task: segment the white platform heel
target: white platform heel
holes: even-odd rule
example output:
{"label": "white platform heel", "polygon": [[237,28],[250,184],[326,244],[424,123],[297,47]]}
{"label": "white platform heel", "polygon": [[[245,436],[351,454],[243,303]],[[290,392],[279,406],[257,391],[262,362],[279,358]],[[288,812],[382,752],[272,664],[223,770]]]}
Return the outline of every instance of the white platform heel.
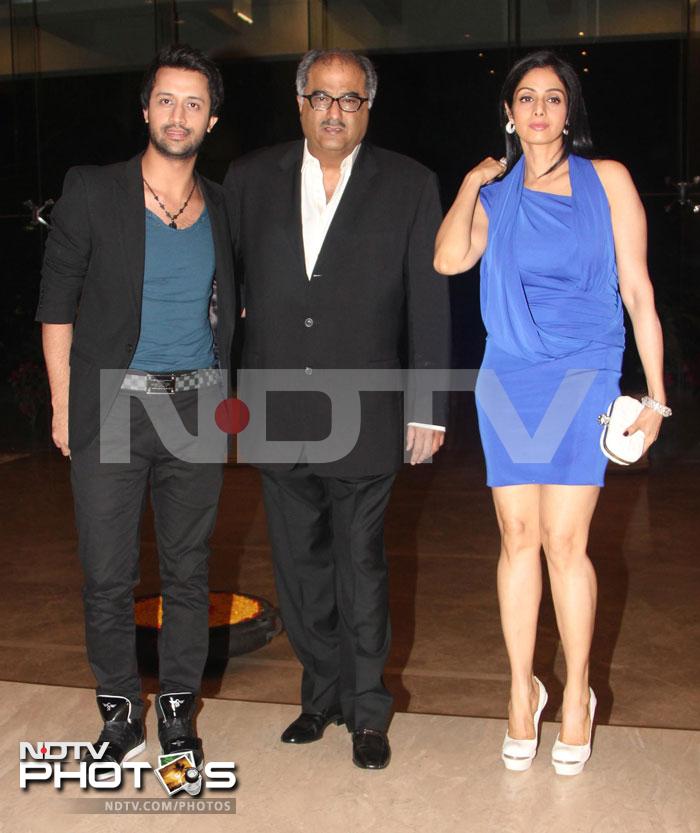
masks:
{"label": "white platform heel", "polygon": [[551,757],[553,766],[557,774],[568,776],[580,774],[591,755],[591,741],[594,717],[597,701],[593,690],[589,689],[590,697],[588,710],[589,720],[589,733],[587,743],[582,745],[572,745],[561,742],[558,734],[552,750]]}
{"label": "white platform heel", "polygon": [[501,756],[506,769],[513,771],[524,771],[529,769],[536,754],[539,736],[539,724],[542,712],[548,700],[548,696],[545,687],[538,678],[534,677],[539,690],[538,706],[534,715],[534,721],[535,739],[515,739],[510,737],[507,732],[503,743]]}

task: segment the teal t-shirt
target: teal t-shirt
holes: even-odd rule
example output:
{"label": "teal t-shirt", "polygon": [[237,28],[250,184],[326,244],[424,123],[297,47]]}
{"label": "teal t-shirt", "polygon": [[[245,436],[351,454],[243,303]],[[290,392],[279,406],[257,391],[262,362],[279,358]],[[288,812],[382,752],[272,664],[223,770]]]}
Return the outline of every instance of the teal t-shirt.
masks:
{"label": "teal t-shirt", "polygon": [[150,211],[146,209],[146,237],[143,292],[140,335],[130,368],[153,372],[206,368],[214,365],[213,335],[208,316],[215,265],[215,254],[210,220],[206,207],[197,221],[190,227],[183,229],[172,229]]}

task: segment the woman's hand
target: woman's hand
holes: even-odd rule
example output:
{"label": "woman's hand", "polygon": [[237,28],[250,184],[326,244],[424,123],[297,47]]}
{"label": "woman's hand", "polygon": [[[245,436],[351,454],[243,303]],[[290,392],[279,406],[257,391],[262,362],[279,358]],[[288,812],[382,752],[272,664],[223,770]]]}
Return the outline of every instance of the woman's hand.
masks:
{"label": "woman's hand", "polygon": [[434,261],[434,267],[437,272],[444,275],[453,275],[465,272],[472,268],[481,257],[486,249],[488,230],[488,219],[485,211],[479,200],[479,192],[482,186],[503,175],[506,168],[505,159],[499,161],[488,156],[466,174],[453,204],[447,213],[437,234]]}
{"label": "woman's hand", "polygon": [[486,157],[467,174],[465,179],[469,179],[476,180],[480,186],[486,185],[502,175],[506,169],[506,159],[497,160],[492,157]]}
{"label": "woman's hand", "polygon": [[661,424],[664,418],[661,414],[649,408],[644,407],[636,421],[627,428],[625,434],[630,436],[640,429],[644,434],[644,454],[649,448],[657,439],[660,431]]}

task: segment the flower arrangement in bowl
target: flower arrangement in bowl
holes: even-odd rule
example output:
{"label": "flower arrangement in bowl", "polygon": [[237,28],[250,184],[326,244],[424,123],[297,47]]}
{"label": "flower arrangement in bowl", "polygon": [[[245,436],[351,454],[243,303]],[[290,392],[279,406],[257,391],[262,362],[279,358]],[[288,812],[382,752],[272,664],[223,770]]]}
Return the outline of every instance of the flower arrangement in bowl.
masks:
{"label": "flower arrangement in bowl", "polygon": [[[248,653],[263,647],[282,630],[282,623],[277,610],[268,601],[255,596],[227,591],[209,591],[209,653],[206,670],[211,671],[225,664],[229,657]],[[136,600],[135,607],[137,651],[141,667],[151,669],[157,664],[157,642],[163,619],[163,601],[161,595],[149,595]]]}

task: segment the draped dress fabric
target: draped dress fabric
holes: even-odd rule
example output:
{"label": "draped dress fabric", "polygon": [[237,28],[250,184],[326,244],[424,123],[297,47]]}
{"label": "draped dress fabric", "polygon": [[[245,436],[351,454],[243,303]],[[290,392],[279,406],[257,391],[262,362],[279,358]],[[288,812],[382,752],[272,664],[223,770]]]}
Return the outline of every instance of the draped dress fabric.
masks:
{"label": "draped dress fabric", "polygon": [[489,487],[532,483],[603,486],[606,460],[599,447],[600,426],[597,418],[617,395],[625,340],[622,305],[619,293],[610,210],[604,190],[591,161],[572,155],[568,157],[572,192],[570,197],[530,190],[523,186],[524,158],[520,159],[505,178],[481,189],[480,198],[489,218],[488,243],[481,265],[481,312],[487,332],[486,348],[476,386],[477,411]]}

